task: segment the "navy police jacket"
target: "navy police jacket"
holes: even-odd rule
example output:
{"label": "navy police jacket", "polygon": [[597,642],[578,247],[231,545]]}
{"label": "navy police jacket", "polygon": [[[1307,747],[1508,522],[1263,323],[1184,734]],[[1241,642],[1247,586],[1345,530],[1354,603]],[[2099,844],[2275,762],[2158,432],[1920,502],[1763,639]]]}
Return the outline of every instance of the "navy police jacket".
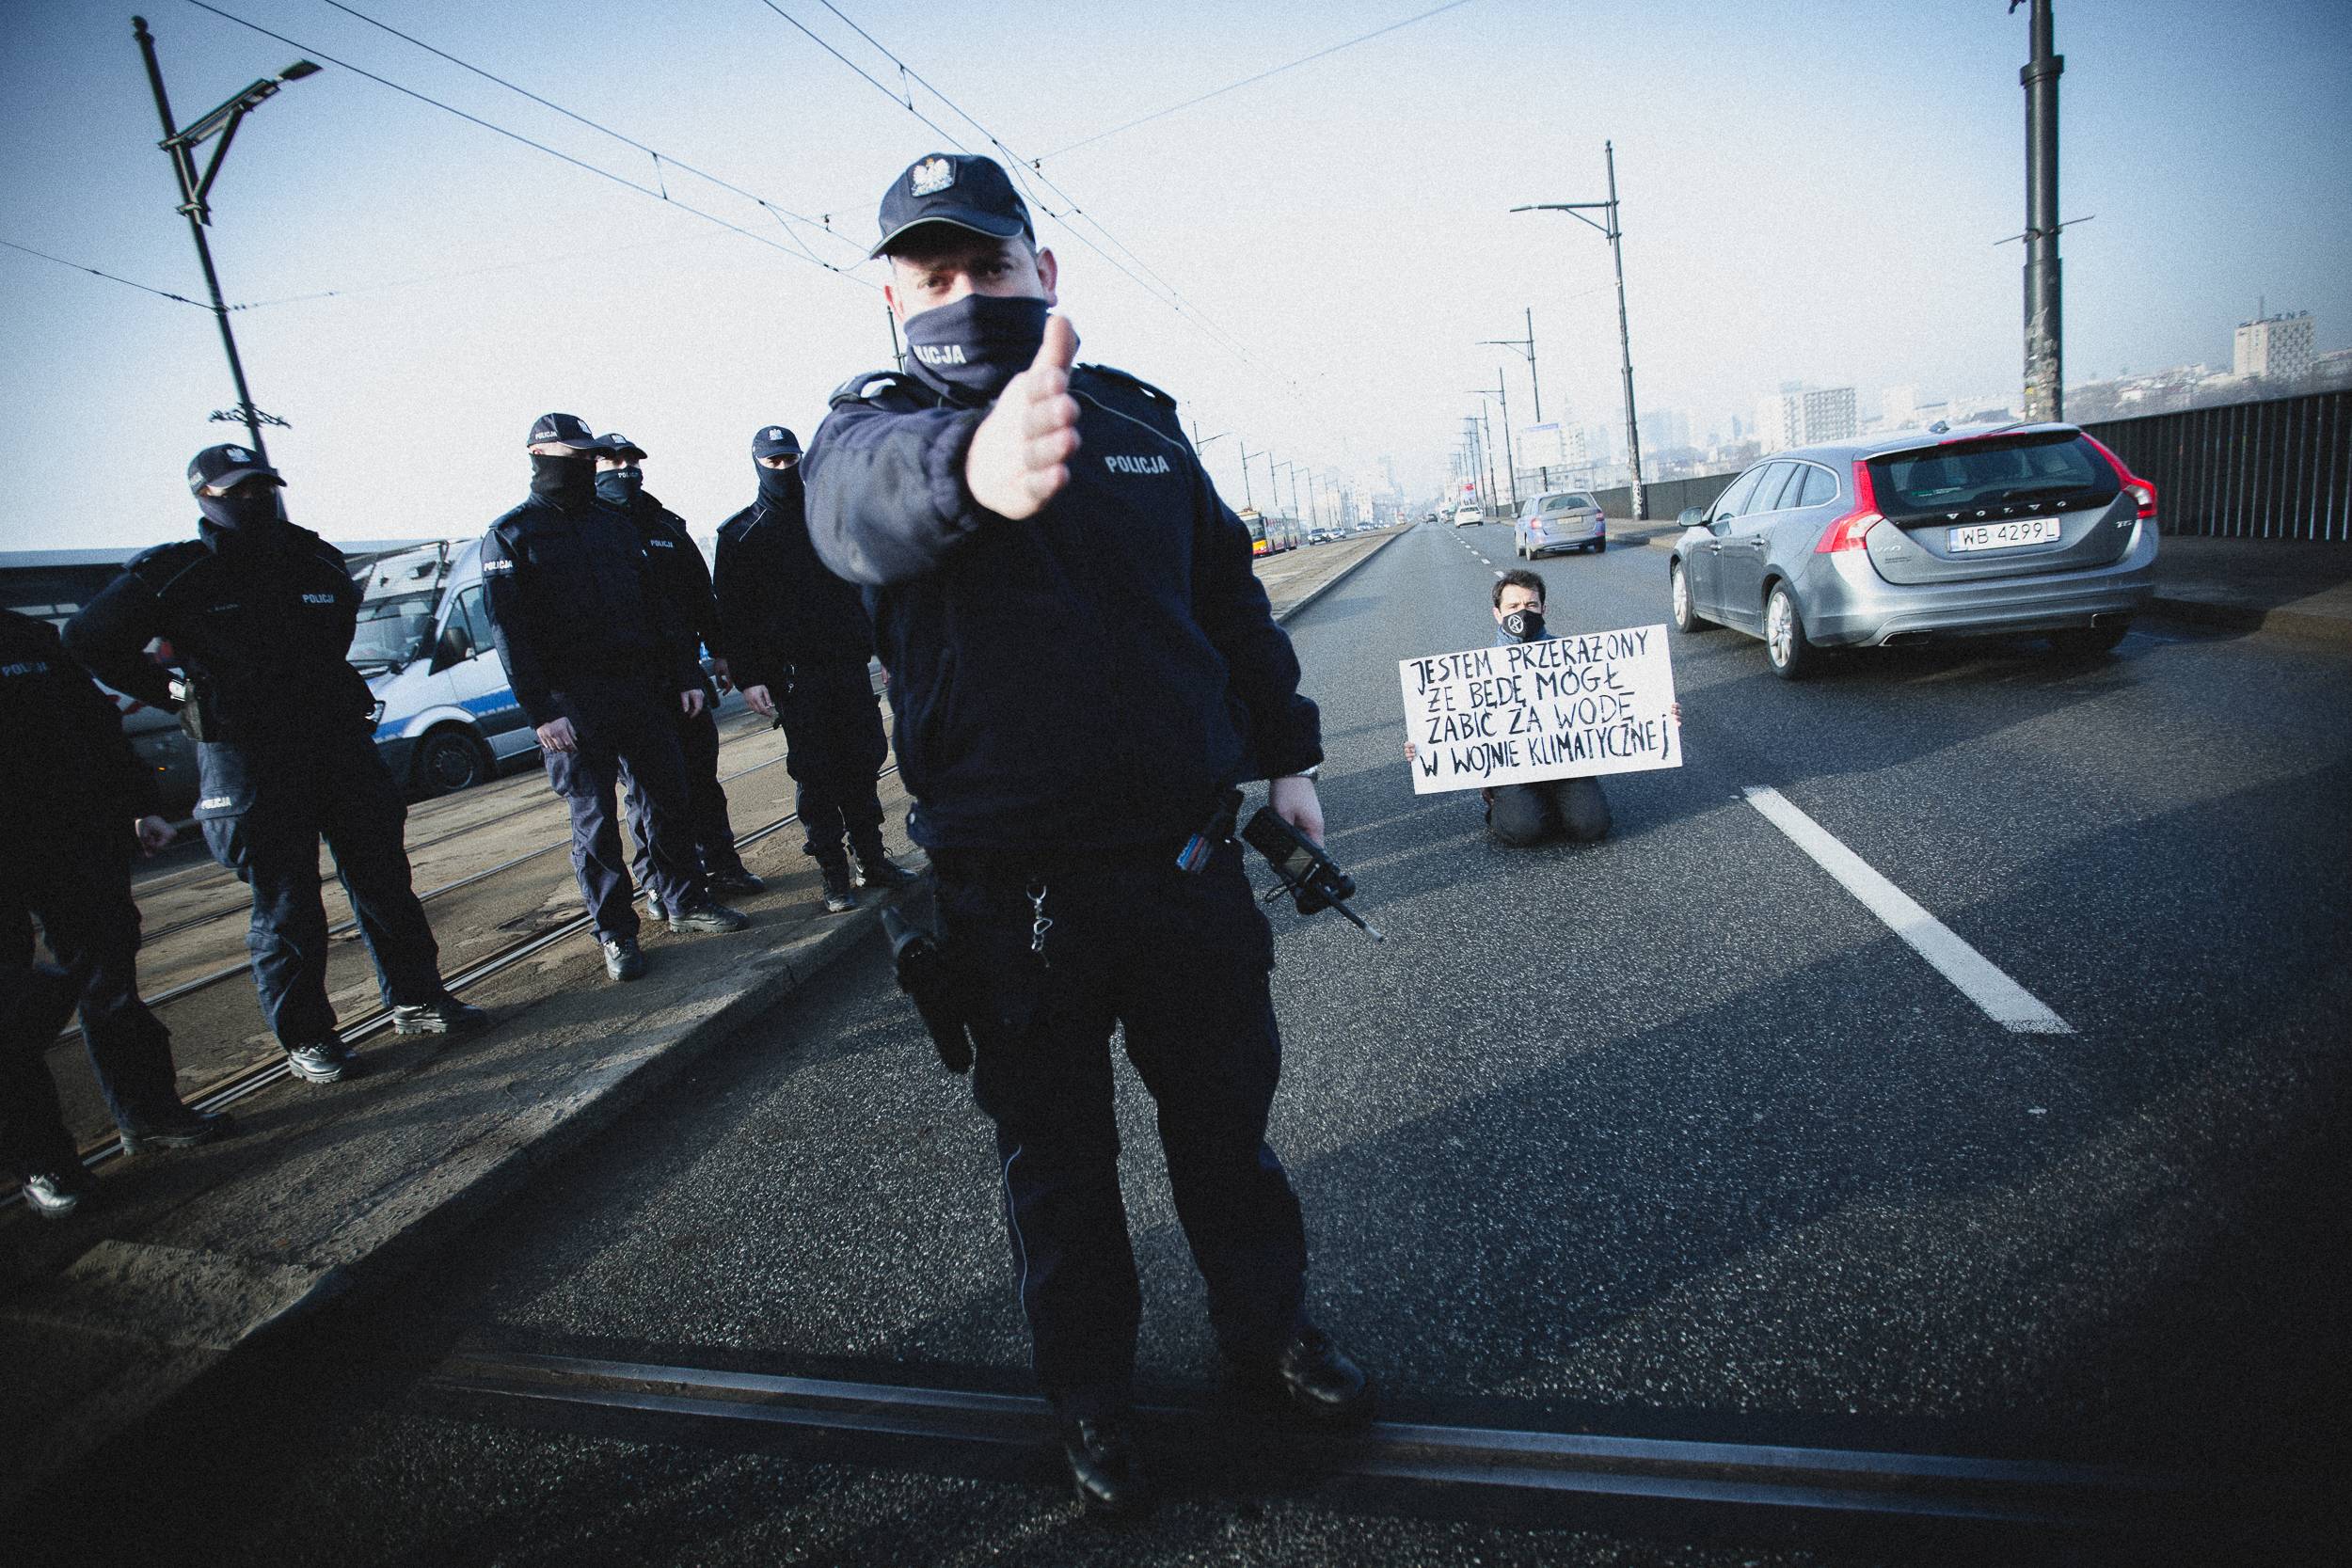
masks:
{"label": "navy police jacket", "polygon": [[807,528],[804,487],[797,469],[789,474],[788,500],[776,505],[764,499],[729,518],[718,533],[716,576],[723,651],[739,687],[768,686],[781,695],[796,665],[842,664],[863,667],[875,651],[873,632],[861,591],[830,571],[816,554]]}
{"label": "navy police jacket", "polygon": [[11,861],[69,825],[88,825],[124,833],[133,820],[159,809],[154,775],[137,764],[122,731],[119,713],[66,651],[57,632],[48,622],[0,609],[0,729],[19,765],[8,768],[10,809],[0,816]]}
{"label": "navy police jacket", "polygon": [[205,523],[199,539],[165,545],[142,553],[67,625],[64,642],[75,657],[108,686],[157,707],[183,710],[166,672],[144,654],[151,640],[163,638],[184,673],[195,712],[183,715],[199,740],[242,747],[365,734],[375,705],[372,692],[346,658],[362,596],[342,552],[310,531],[281,521],[262,530],[220,531]]}
{"label": "navy police jacket", "polygon": [[500,655],[519,705],[534,728],[560,717],[581,718],[566,710],[562,694],[646,676],[667,678],[674,693],[699,688],[706,677],[691,654],[691,633],[671,614],[636,528],[627,516],[598,501],[565,506],[536,494],[500,518],[484,537],[481,555],[485,601]]}
{"label": "navy police jacket", "polygon": [[669,623],[682,640],[685,658],[698,662],[700,650],[707,645],[715,655],[720,652],[719,621],[710,570],[680,518],[642,489],[626,511],[636,531]]}
{"label": "navy police jacket", "polygon": [[900,772],[918,803],[912,832],[927,847],[1025,850],[1174,846],[1210,816],[1221,789],[1247,779],[1296,773],[1321,761],[1318,710],[1297,691],[1299,665],[1253,572],[1248,532],[1215,492],[1164,393],[1120,372],[1081,364],[1071,374],[1082,436],[1069,484],[1035,517],[1014,522],[980,509],[962,484],[962,460],[984,409],[959,407],[915,379],[888,373],[859,377],[841,388],[804,460],[813,545],[835,574],[866,586],[882,658],[891,673]]}

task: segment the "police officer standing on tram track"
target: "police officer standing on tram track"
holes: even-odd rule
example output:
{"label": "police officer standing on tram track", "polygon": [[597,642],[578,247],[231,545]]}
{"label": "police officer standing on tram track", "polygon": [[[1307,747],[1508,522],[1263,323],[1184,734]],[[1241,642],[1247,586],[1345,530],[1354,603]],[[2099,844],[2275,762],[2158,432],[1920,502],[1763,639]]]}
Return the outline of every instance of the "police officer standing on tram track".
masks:
{"label": "police officer standing on tram track", "polygon": [[675,719],[694,716],[705,704],[704,673],[689,651],[688,634],[671,620],[645,549],[629,519],[596,498],[595,460],[601,442],[576,415],[550,412],[533,423],[526,442],[532,467],[530,498],[497,520],[484,538],[481,554],[486,605],[501,657],[518,703],[536,729],[551,786],[570,806],[573,863],[612,980],[633,981],[644,973],[631,881],[614,808],[614,789],[624,782],[640,800],[650,838],[651,892],[663,905],[673,932],[732,932],[749,924],[746,916],[713,901],[694,847],[689,792]]}
{"label": "police officer standing on tram track", "polygon": [[787,738],[787,770],[794,780],[806,852],[820,867],[825,909],[841,913],[856,907],[850,863],[854,855],[856,887],[897,887],[916,879],[885,854],[877,779],[888,751],[867,667],[874,651],[871,625],[859,590],[826,569],[809,542],[798,438],[785,426],[766,426],[752,442],[760,499],[722,524],[717,544],[718,589],[723,638],[739,689],[754,710],[779,720]]}
{"label": "police officer standing on tram track", "polygon": [[[490,1016],[450,996],[437,972],[437,945],[413,889],[404,843],[405,803],[373,740],[373,696],[346,657],[362,596],[339,549],[285,519],[278,496],[284,480],[247,448],[221,444],[198,452],[186,474],[202,515],[199,538],[144,551],[66,626],[65,643],[77,659],[106,684],[151,705],[178,710],[198,744],[200,797],[195,813],[215,859],[253,889],[248,945],[263,1014],[299,1078],[331,1084],[358,1070],[358,1060],[342,1042],[325,983],[329,939],[317,863],[320,842],[327,844],[377,971],[381,992],[399,1034],[463,1033],[487,1026]],[[174,683],[144,652],[155,638],[167,641],[185,678]]]}
{"label": "police officer standing on tram track", "polygon": [[[93,1189],[65,1124],[45,1055],[63,1020],[78,1004],[89,1065],[128,1152],[205,1144],[234,1132],[230,1117],[196,1112],[179,1099],[167,1031],[140,1000],[135,968],[141,922],[128,884],[133,838],[150,853],[171,841],[172,829],[158,814],[154,775],[136,762],[122,734],[119,714],[72,658],[48,622],[0,610],[0,732],[9,738],[9,806],[0,816],[0,1163],[20,1180],[28,1206],[45,1218],[63,1218]],[[34,964],[31,918],[38,917],[56,969]]]}
{"label": "police officer standing on tram track", "polygon": [[[699,666],[699,649],[711,648],[716,679],[703,677],[704,703],[697,712],[678,715],[678,736],[686,770],[691,830],[709,891],[714,897],[759,892],[766,884],[745,867],[736,847],[726,796],[718,779],[719,743],[714,709],[730,674],[725,660],[718,657],[718,616],[709,571],[681,520],[644,488],[642,466],[647,453],[622,435],[610,432],[600,438],[596,482],[598,498],[628,517],[634,526],[669,619],[684,631],[687,657]],[[632,876],[640,885],[651,885],[650,833],[642,801],[632,790],[628,816],[637,848],[631,863]],[[647,907],[653,919],[664,919],[667,911],[656,896]]]}
{"label": "police officer standing on tram track", "polygon": [[1039,1378],[1061,1418],[1064,1452],[1084,1506],[1119,1515],[1145,1502],[1127,1421],[1140,1300],[1119,1189],[1109,1037],[1123,1023],[1127,1053],[1154,1099],[1176,1212],[1206,1284],[1211,1323],[1238,1388],[1276,1408],[1330,1426],[1370,1418],[1370,1381],[1306,1316],[1301,1212],[1280,1162],[1263,1140],[1280,1055],[1268,986],[1271,936],[1230,838],[1196,875],[1178,869],[1177,855],[1235,781],[1268,776],[1272,808],[1318,839],[1319,718],[1252,570],[1248,531],[1215,493],[1165,394],[1120,372],[1073,364],[1075,334],[1050,315],[1057,271],[1002,168],[986,157],[932,154],[894,181],[880,208],[890,301],[910,343],[909,374],[861,375],[838,390],[806,459],[811,536],[829,566],[869,589],[882,657],[892,673],[898,758],[938,881],[944,947],[975,1042],[974,1096],[994,1122],[1009,1225]]}

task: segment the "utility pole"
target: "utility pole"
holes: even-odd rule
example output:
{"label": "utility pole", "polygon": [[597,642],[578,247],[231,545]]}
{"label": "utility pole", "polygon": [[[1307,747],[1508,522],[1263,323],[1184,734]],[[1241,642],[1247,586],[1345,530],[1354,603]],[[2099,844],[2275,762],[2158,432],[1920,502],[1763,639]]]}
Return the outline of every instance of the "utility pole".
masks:
{"label": "utility pole", "polygon": [[[1646,520],[1645,487],[1642,467],[1623,270],[1619,205],[1613,169],[1613,143],[1605,141],[1609,196],[1605,202],[1535,204],[1514,208],[1514,212],[1535,210],[1561,210],[1600,231],[1610,243],[1613,251],[1620,323],[1621,353],[1626,430],[1630,469],[1632,513],[1635,520]],[[1586,210],[1603,210],[1607,220],[1604,225],[1585,216]],[[2048,0],[2035,0],[2036,6],[2046,7]]]}
{"label": "utility pole", "polygon": [[[289,83],[315,73],[322,68],[307,60],[298,60],[273,78],[259,80],[183,129],[175,126],[153,40],[144,18],[134,16],[134,32],[143,56],[165,135],[159,146],[171,159],[183,199],[178,209],[188,219],[238,399],[235,410],[214,412],[212,420],[227,422],[242,420],[256,456],[266,466],[268,457],[261,431],[262,423],[284,426],[285,420],[260,411],[252,402],[205,234],[211,219],[208,195],[243,116]],[[217,135],[218,144],[200,176],[195,166],[194,149]]]}
{"label": "utility pole", "polygon": [[1540,385],[1537,370],[1535,341],[1533,334],[1531,308],[1525,308],[1526,336],[1520,340],[1494,340],[1481,341],[1484,346],[1508,346],[1522,353],[1529,364],[1534,403],[1534,422],[1540,425],[1543,421],[1540,398]]}
{"label": "utility pole", "polygon": [[[2058,247],[2058,84],[2064,59],[2055,52],[2052,0],[2030,0],[2031,57],[2019,75],[2026,96],[2027,226],[2026,231],[2024,414],[2028,420],[2056,420],[2063,418],[2061,284]],[[2012,14],[2020,0],[2010,0]]]}
{"label": "utility pole", "polygon": [[1237,443],[1239,448],[1245,493],[1245,509],[1253,508],[1254,504],[1251,499],[1248,471],[1250,463],[1257,457],[1266,455],[1263,451],[1251,453],[1246,446],[1246,442]]}
{"label": "utility pole", "polygon": [[1508,412],[1507,392],[1502,369],[1498,367],[1497,396],[1500,404],[1503,424],[1503,438],[1505,461],[1504,471],[1510,482],[1509,488],[1511,500],[1515,508],[1518,501],[1517,490],[1517,472],[1512,442]]}

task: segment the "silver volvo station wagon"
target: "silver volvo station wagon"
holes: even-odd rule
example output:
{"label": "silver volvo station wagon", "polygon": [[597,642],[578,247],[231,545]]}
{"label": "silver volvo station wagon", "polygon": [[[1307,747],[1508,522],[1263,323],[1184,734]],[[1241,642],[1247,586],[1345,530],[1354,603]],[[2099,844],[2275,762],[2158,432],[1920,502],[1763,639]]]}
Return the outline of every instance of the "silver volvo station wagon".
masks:
{"label": "silver volvo station wagon", "polygon": [[1672,619],[1683,633],[1720,624],[1762,639],[1774,672],[1792,680],[1814,673],[1824,649],[1999,634],[2040,634],[2067,655],[2110,651],[2152,596],[2156,544],[2156,493],[2096,439],[2067,424],[2035,423],[1980,429],[1901,433],[1863,441],[1820,444],[1776,453],[1746,469],[1708,508],[1685,510],[1669,562]]}

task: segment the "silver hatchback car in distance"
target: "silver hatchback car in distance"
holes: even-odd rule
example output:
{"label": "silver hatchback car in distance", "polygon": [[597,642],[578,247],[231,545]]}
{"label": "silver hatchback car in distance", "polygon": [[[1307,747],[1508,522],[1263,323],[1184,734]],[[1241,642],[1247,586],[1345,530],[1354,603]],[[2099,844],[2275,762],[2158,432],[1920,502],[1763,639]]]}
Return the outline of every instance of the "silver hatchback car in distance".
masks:
{"label": "silver hatchback car in distance", "polygon": [[1790,679],[1814,673],[1822,649],[2002,634],[2044,634],[2059,651],[2087,655],[2112,650],[2151,598],[2157,546],[2155,490],[2096,440],[2071,425],[2040,423],[1958,431],[1914,432],[1780,451],[1748,468],[1708,508],[1687,510],[1669,562],[1672,619],[1682,632],[1720,623],[1764,640],[1773,671]]}

